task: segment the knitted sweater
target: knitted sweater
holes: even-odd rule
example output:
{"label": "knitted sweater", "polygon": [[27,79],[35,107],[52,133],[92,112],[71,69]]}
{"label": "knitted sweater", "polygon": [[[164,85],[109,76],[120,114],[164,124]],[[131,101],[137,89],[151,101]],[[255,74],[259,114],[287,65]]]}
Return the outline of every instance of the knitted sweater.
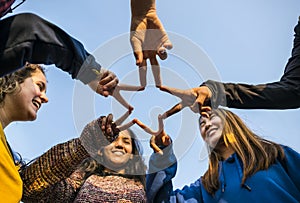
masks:
{"label": "knitted sweater", "polygon": [[[94,121],[86,125],[82,132],[80,138],[73,139],[64,143],[59,144],[51,148],[45,153],[36,159],[33,163],[22,169],[20,173],[23,181],[23,195],[22,202],[59,202],[60,197],[51,195],[57,191],[61,191],[61,186],[65,190],[76,191],[82,182],[83,175],[78,175],[74,174],[74,178],[68,178],[76,169],[79,164],[86,158],[91,156],[102,146],[108,144],[106,139],[102,134],[96,119]],[[61,199],[66,199],[64,192]],[[60,192],[56,192],[56,196]],[[71,192],[66,194],[72,194]]]}
{"label": "knitted sweater", "polygon": [[146,202],[146,196],[144,188],[141,182],[137,181],[133,179],[115,175],[103,176],[91,175],[84,183],[80,189],[78,193],[74,202],[87,202],[93,203],[110,202],[127,203],[131,202],[138,203]]}
{"label": "knitted sweater", "polygon": [[[31,164],[22,170],[21,170],[20,174],[23,181],[23,194],[22,201],[26,203],[29,202],[58,202],[56,201],[48,201],[48,196],[53,193],[58,183],[70,176],[76,168],[85,158],[89,157],[89,155],[81,144],[79,139],[74,139],[65,143],[59,144],[55,146],[50,149]],[[74,189],[67,184],[66,184],[67,188]]]}
{"label": "knitted sweater", "polygon": [[141,203],[146,202],[146,196],[144,188],[141,182],[137,181],[133,179],[116,175],[106,175],[108,176],[93,175],[89,176],[85,181],[84,176],[84,172],[77,170],[67,178],[51,186],[46,190],[44,190],[42,194],[41,192],[38,198],[34,199],[28,199],[24,202],[29,202],[50,203],[54,202],[59,203],[71,203],[75,202],[80,203],[84,202],[95,203],[107,202],[130,203],[128,202]]}
{"label": "knitted sweater", "polygon": [[96,120],[87,125],[84,129],[80,137],[55,146],[50,149],[31,164],[21,171],[21,175],[23,182],[23,196],[22,200],[24,203],[33,202],[65,203],[80,202],[146,202],[146,194],[142,183],[133,179],[116,175],[102,176],[91,175],[85,180],[85,173],[80,170],[76,170],[79,165],[84,159],[94,155],[101,146],[107,145],[108,141],[101,133],[101,130]]}

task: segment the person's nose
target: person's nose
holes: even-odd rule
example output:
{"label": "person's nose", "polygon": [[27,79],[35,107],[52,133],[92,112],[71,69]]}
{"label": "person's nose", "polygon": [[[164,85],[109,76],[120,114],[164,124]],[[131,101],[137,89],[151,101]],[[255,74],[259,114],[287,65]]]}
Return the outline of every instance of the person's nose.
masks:
{"label": "person's nose", "polygon": [[41,92],[40,99],[41,97],[41,102],[43,103],[47,103],[49,100],[45,92]]}
{"label": "person's nose", "polygon": [[211,121],[207,121],[209,122],[206,122],[205,127],[206,132],[212,125]]}
{"label": "person's nose", "polygon": [[117,139],[115,142],[115,147],[118,148],[124,148],[124,144],[121,140]]}

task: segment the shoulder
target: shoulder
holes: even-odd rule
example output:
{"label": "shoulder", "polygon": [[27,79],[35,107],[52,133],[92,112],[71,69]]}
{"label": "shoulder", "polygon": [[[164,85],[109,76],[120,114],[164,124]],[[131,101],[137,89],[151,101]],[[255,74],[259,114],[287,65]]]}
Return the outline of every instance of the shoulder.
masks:
{"label": "shoulder", "polygon": [[285,145],[281,145],[284,150],[286,156],[293,155],[300,156],[299,152],[298,152],[291,147]]}

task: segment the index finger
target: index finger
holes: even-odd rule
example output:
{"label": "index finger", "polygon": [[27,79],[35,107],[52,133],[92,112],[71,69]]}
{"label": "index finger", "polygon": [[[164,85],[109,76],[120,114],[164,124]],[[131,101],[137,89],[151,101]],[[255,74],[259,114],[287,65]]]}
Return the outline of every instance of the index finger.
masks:
{"label": "index finger", "polygon": [[115,75],[111,74],[108,75],[100,79],[102,80],[99,81],[99,85],[103,86],[104,91],[105,90],[108,90],[116,87],[118,83],[119,82],[117,77]]}
{"label": "index finger", "polygon": [[181,111],[183,108],[182,102],[179,103],[175,105],[170,109],[163,114],[162,116],[164,119],[169,117]]}
{"label": "index finger", "polygon": [[160,90],[168,93],[178,97],[182,99],[186,94],[184,90],[179,89],[171,87],[165,86],[160,86]]}

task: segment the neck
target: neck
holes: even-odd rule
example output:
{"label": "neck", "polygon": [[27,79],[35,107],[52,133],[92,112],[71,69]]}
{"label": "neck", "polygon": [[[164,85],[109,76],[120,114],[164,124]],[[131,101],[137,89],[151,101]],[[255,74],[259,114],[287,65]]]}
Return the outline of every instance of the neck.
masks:
{"label": "neck", "polygon": [[234,151],[231,147],[227,146],[224,145],[226,144],[222,144],[222,145],[215,148],[216,152],[221,155],[222,159],[225,160],[231,156],[234,152]]}
{"label": "neck", "polygon": [[223,160],[225,160],[229,158],[234,152],[234,150],[230,149],[232,148],[226,147],[221,153]]}
{"label": "neck", "polygon": [[2,125],[3,130],[6,126],[8,126],[10,122],[8,118],[7,114],[4,108],[0,108],[0,121]]}

